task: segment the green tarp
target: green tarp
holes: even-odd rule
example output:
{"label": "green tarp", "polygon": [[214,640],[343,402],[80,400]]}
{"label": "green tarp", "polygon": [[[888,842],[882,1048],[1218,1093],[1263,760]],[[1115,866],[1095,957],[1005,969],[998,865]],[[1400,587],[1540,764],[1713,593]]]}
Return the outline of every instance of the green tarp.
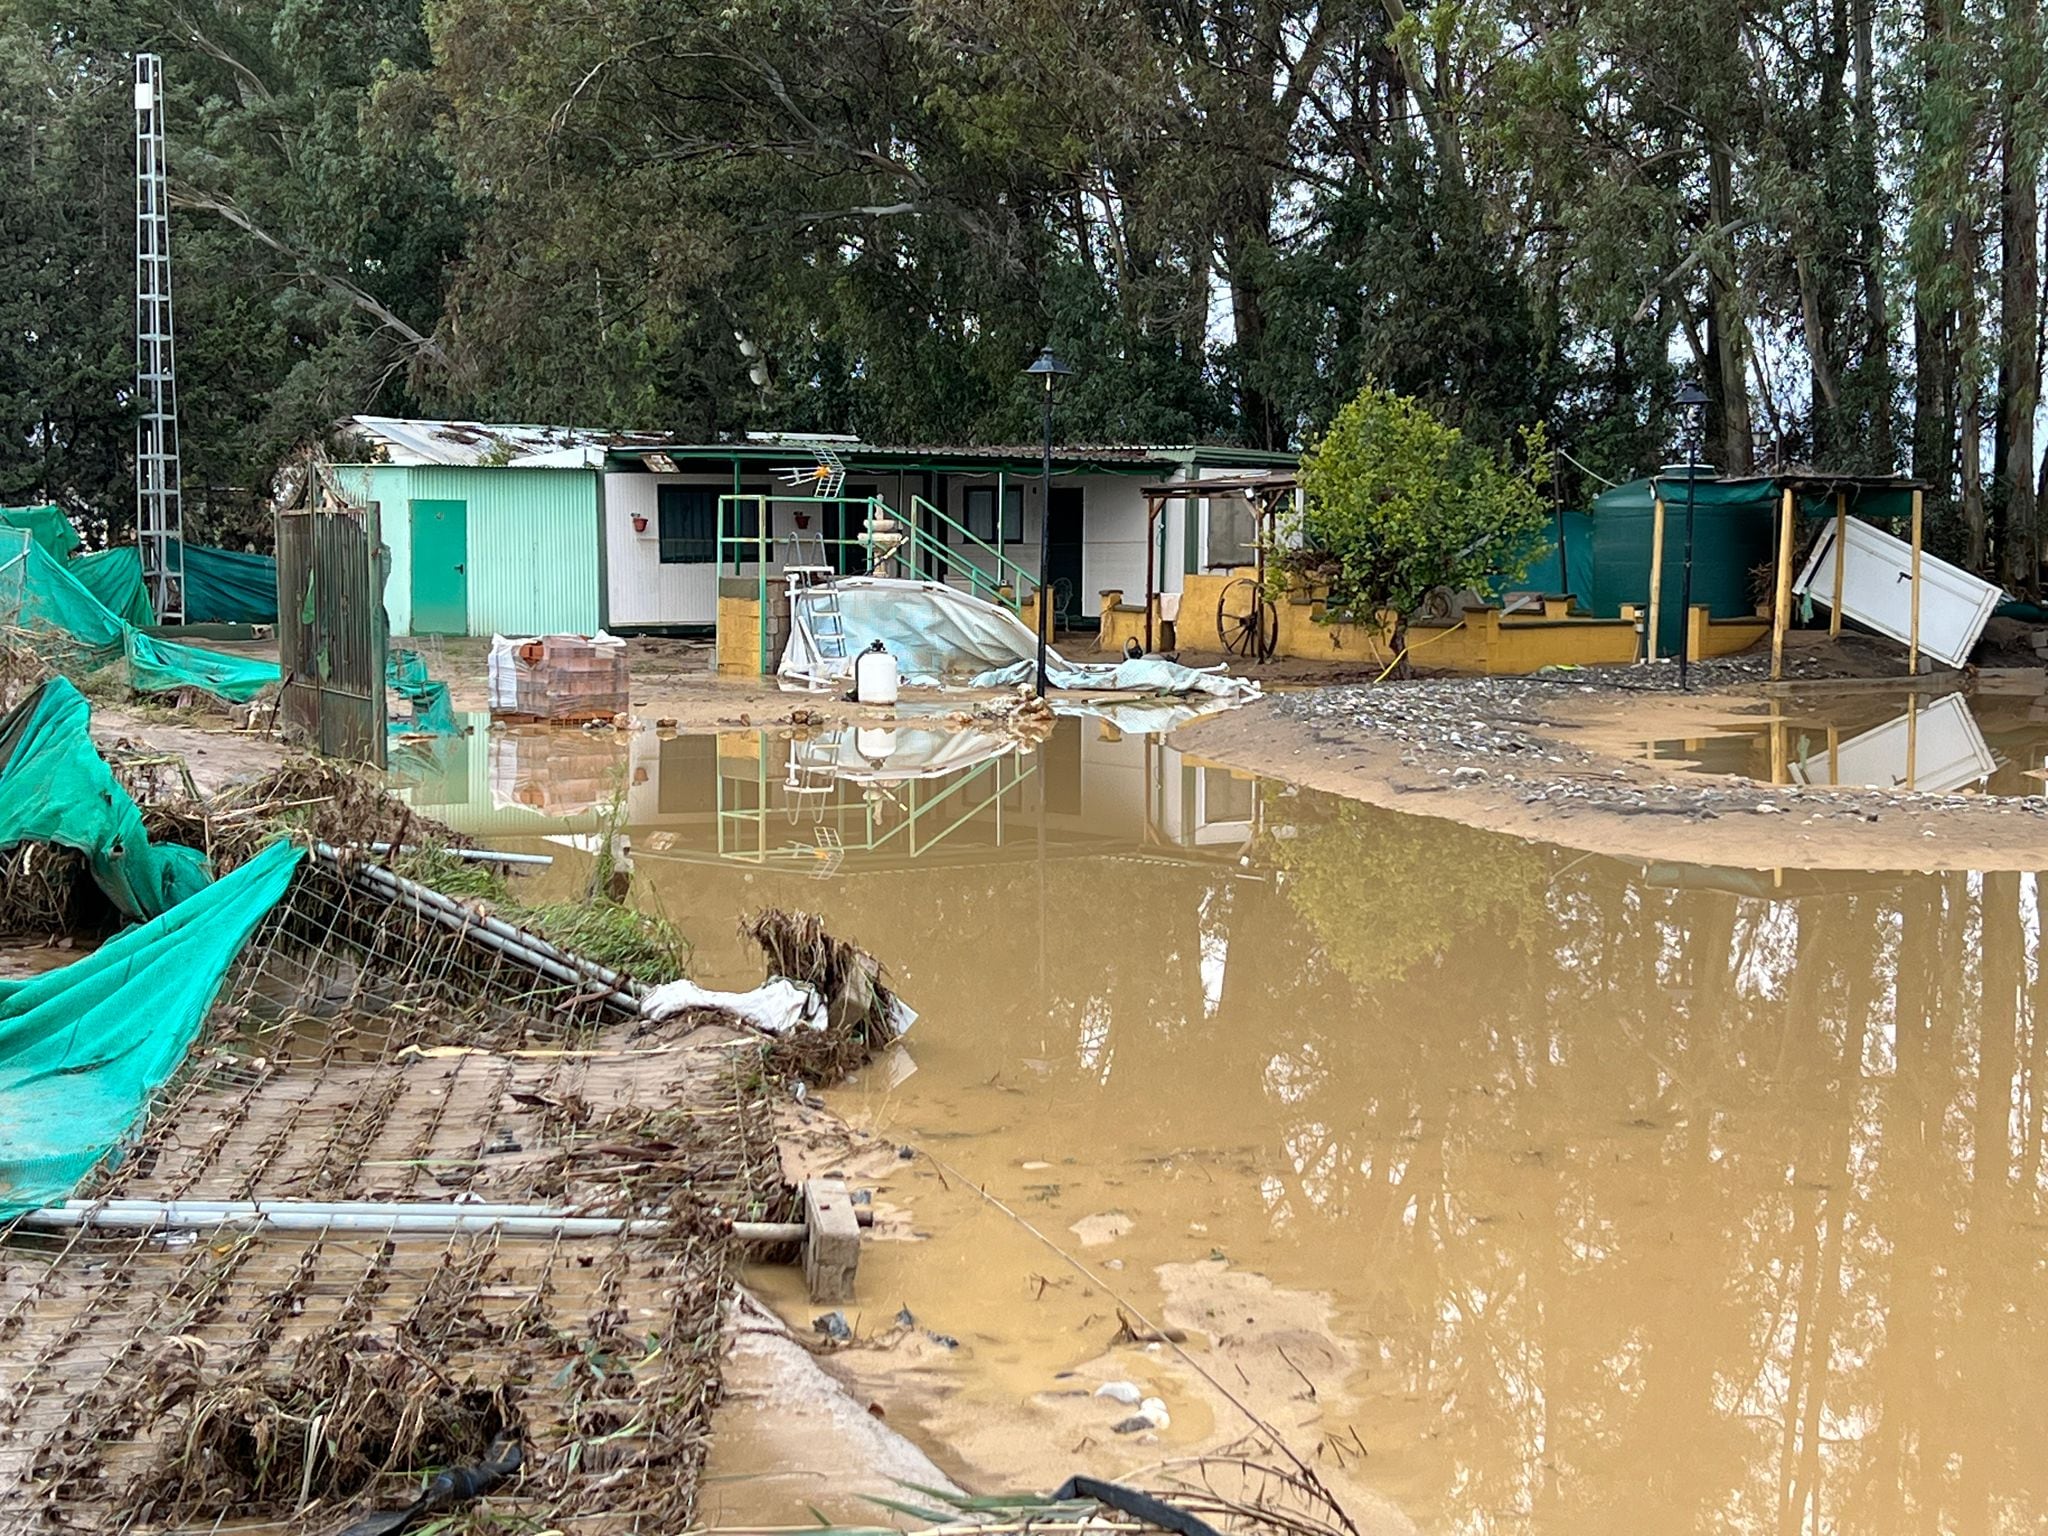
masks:
{"label": "green tarp", "polygon": [[129,685],[140,692],[165,692],[191,687],[232,702],[246,702],[280,681],[280,669],[275,663],[156,638],[131,628],[125,641]]}
{"label": "green tarp", "polygon": [[58,677],[46,683],[0,720],[0,850],[26,842],[53,843],[85,853],[97,884],[124,915],[139,919],[154,918],[205,887],[210,879],[204,855],[184,846],[151,844],[138,809],[90,739],[88,703],[70,682]]}
{"label": "green tarp", "polygon": [[81,546],[82,540],[70,520],[59,507],[47,505],[21,508],[0,508],[0,524],[29,531],[37,543],[59,559],[64,559]]}
{"label": "green tarp", "polygon": [[276,560],[270,556],[188,545],[184,548],[185,620],[190,623],[275,623],[278,618]]}
{"label": "green tarp", "polygon": [[281,841],[168,912],[122,933],[72,965],[24,981],[0,982],[0,1218],[60,1202],[121,1142],[154,1094],[183,1061],[238,954],[284,892],[302,854]]}
{"label": "green tarp", "polygon": [[156,617],[142,574],[139,550],[130,545],[76,555],[68,562],[67,571],[107,609],[130,624],[147,628],[156,625]]}
{"label": "green tarp", "polygon": [[61,632],[97,662],[109,662],[121,651],[127,625],[97,600],[71,571],[69,562],[52,555],[38,543],[29,547],[26,579],[22,589],[19,622],[24,628]]}
{"label": "green tarp", "polygon": [[[274,557],[188,545],[184,549],[186,623],[275,623],[277,619],[276,568]],[[130,545],[75,556],[69,564],[73,573],[108,608],[128,622],[143,627],[155,626],[156,617],[142,576],[139,551]]]}
{"label": "green tarp", "polygon": [[141,692],[161,692],[194,687],[233,702],[245,702],[281,680],[276,664],[151,637],[101,603],[72,571],[77,562],[59,560],[34,541],[28,548],[27,573],[21,589],[19,612],[6,618],[27,628],[64,634],[75,644],[88,664],[103,665],[122,655],[127,658],[130,685]]}
{"label": "green tarp", "polygon": [[392,718],[387,723],[388,733],[396,735],[453,735],[457,729],[448,687],[445,682],[433,680],[422,657],[415,650],[400,648],[387,653],[386,686],[409,701],[414,711],[409,719]]}

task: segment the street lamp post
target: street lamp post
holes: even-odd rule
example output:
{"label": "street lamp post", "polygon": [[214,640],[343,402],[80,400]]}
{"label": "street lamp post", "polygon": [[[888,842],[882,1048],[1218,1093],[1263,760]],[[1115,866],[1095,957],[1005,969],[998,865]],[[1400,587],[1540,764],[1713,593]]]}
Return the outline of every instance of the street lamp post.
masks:
{"label": "street lamp post", "polygon": [[1689,687],[1688,670],[1691,646],[1691,608],[1694,537],[1694,485],[1698,465],[1702,417],[1708,396],[1695,384],[1688,382],[1679,391],[1675,401],[1686,414],[1686,446],[1687,458],[1684,545],[1681,587],[1681,631],[1679,651],[1679,679],[1681,691]]}
{"label": "street lamp post", "polygon": [[[1053,393],[1056,379],[1073,375],[1073,370],[1061,362],[1047,345],[1024,371],[1028,375],[1040,376],[1043,383],[1043,447],[1040,518],[1041,522],[1040,556],[1036,602],[1037,614],[1036,695],[1042,699],[1047,692],[1047,658],[1050,615],[1048,572],[1049,561],[1050,501],[1053,443],[1052,430]],[[1000,522],[1001,510],[998,506],[997,517]]]}

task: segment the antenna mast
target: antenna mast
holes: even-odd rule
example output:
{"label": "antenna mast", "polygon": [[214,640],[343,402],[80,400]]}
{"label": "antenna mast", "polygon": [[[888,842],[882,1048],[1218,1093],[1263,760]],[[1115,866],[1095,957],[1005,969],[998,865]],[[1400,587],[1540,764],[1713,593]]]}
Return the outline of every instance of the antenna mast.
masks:
{"label": "antenna mast", "polygon": [[138,54],[135,61],[136,163],[136,386],[139,410],[136,444],[136,529],[143,577],[160,623],[182,623],[185,611],[179,442],[176,398],[161,59],[155,54]]}

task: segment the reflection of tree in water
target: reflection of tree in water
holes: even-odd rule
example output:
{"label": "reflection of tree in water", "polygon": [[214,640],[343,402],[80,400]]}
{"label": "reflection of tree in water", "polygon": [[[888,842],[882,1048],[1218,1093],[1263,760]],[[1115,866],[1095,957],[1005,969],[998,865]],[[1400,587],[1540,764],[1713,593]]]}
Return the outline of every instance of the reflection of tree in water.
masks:
{"label": "reflection of tree in water", "polygon": [[[1369,1335],[1360,1433],[1431,1531],[2033,1531],[2048,1517],[2048,1417],[2035,1384],[2048,1377],[2048,1346],[2030,1320],[2043,1283],[2043,1104],[2048,1034],[2034,1023],[2043,981],[2033,877],[1945,875],[1783,901],[1653,886],[1623,866],[1444,829],[1394,847],[1369,812],[1273,843],[1285,871],[1101,857],[1054,859],[1040,904],[1034,866],[895,873],[804,888],[855,937],[884,953],[927,1021],[908,1095],[936,1094],[962,1130],[1026,1124],[1087,1160],[1201,1162],[1222,1205],[1256,1202],[1275,1238],[1257,1261],[1281,1282],[1331,1288]],[[1308,880],[1370,898],[1351,923],[1306,921],[1297,902]]]}
{"label": "reflection of tree in water", "polygon": [[1325,958],[1361,987],[1401,976],[1415,966],[1440,958],[1454,939],[1476,923],[1486,925],[1504,949],[1520,947],[1541,897],[1547,866],[1529,845],[1442,821],[1388,814],[1353,802],[1333,802],[1321,812],[1280,826],[1269,846],[1273,862],[1283,873],[1290,903],[1318,937]]}
{"label": "reflection of tree in water", "polygon": [[[1387,955],[1363,955],[1349,934],[1331,958],[1359,984],[1349,1039],[1299,1044],[1269,1082],[1301,1203],[1356,1237],[1367,1313],[1394,1350],[1380,1433],[1436,1432],[1429,1459],[1460,1470],[1442,1484],[1445,1529],[2034,1530],[2048,1515],[2038,1448],[2048,1417],[2031,1392],[2048,1354],[2024,1321],[2044,1271],[2040,1230],[2042,1110],[2032,1096],[2041,1044],[2030,1013],[2038,972],[2032,898],[2018,877],[1914,879],[1897,890],[1781,903],[1647,889],[1609,865],[1561,869],[1512,944],[1484,895],[1462,880],[1411,887],[1409,902],[1442,904],[1394,929]],[[1411,853],[1373,849],[1366,825],[1340,834],[1354,853],[1316,853],[1323,893],[1417,862]],[[1347,1171],[1341,1199],[1328,1186],[1333,1164]]]}

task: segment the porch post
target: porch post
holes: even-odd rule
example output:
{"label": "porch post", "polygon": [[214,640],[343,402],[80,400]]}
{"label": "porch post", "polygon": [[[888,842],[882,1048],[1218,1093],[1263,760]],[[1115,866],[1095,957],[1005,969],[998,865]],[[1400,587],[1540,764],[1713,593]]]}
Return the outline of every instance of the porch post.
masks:
{"label": "porch post", "polygon": [[1649,580],[1645,659],[1654,662],[1657,658],[1659,625],[1661,621],[1661,578],[1665,532],[1665,503],[1660,489],[1653,491],[1653,521],[1652,560]]}
{"label": "porch post", "polygon": [[1156,531],[1154,525],[1162,503],[1148,493],[1146,497],[1147,515],[1146,542],[1146,575],[1144,599],[1145,612],[1144,629],[1144,647],[1148,654],[1154,649],[1154,628],[1153,611],[1156,570]]}
{"label": "porch post", "polygon": [[1789,485],[1782,491],[1782,497],[1773,619],[1773,634],[1771,680],[1776,681],[1782,678],[1785,641],[1790,615],[1791,564],[1793,544],[1794,491]]}
{"label": "porch post", "polygon": [[1830,639],[1838,639],[1841,632],[1842,615],[1841,608],[1842,588],[1845,575],[1846,493],[1838,490],[1836,496],[1834,535],[1834,569],[1833,600],[1830,619]]}
{"label": "porch post", "polygon": [[1919,658],[1923,539],[1923,491],[1917,487],[1912,494],[1911,541],[1909,675],[1917,674]]}

